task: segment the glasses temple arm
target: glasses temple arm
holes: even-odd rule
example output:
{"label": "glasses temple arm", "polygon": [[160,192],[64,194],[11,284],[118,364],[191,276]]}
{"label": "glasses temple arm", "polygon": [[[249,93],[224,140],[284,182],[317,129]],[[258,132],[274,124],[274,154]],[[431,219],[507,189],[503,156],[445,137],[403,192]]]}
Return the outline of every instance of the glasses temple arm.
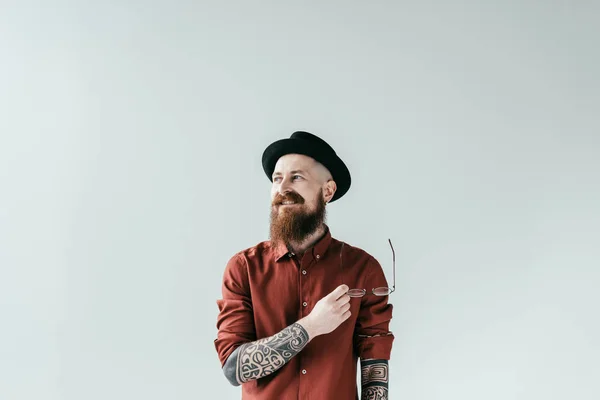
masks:
{"label": "glasses temple arm", "polygon": [[393,288],[395,291],[395,252],[390,239],[388,239],[388,241],[390,245],[392,251],[393,257]]}

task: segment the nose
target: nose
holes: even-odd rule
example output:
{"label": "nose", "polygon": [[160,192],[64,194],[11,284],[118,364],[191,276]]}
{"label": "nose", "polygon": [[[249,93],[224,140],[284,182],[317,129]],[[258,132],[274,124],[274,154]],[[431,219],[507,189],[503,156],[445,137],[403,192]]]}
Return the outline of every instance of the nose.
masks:
{"label": "nose", "polygon": [[288,194],[292,192],[290,189],[286,188],[287,189],[281,189],[281,187],[279,191],[278,189],[278,193],[280,197],[284,197],[288,195]]}
{"label": "nose", "polygon": [[289,180],[285,179],[283,179],[278,188],[278,192],[282,195],[284,195],[292,191],[290,186],[291,182]]}

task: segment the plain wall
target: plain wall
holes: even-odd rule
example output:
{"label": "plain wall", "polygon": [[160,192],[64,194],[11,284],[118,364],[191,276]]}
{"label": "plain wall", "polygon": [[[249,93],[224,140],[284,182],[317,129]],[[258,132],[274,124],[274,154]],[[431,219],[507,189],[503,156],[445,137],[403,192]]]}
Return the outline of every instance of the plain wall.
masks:
{"label": "plain wall", "polygon": [[599,244],[600,240],[599,1],[491,1],[465,2],[347,1],[72,1],[1,1],[0,14],[0,399],[37,399],[240,399],[240,389],[230,386],[222,374],[213,344],[223,268],[232,254],[268,238],[269,184],[259,160],[268,143],[305,129],[325,138],[348,164],[354,180],[347,196],[327,207],[332,234],[375,255],[391,280],[391,254],[386,240],[391,237],[397,252],[396,292],[389,298],[395,309],[391,327],[396,337],[390,363],[390,398],[418,400],[600,399]]}

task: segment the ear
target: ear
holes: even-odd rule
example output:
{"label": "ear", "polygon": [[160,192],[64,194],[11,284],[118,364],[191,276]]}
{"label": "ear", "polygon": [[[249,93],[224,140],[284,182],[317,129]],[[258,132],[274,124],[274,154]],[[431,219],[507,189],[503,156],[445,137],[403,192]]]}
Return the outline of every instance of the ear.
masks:
{"label": "ear", "polygon": [[331,179],[324,183],[323,190],[323,195],[325,203],[329,203],[333,197],[337,189],[337,186],[335,182],[335,181],[331,180]]}

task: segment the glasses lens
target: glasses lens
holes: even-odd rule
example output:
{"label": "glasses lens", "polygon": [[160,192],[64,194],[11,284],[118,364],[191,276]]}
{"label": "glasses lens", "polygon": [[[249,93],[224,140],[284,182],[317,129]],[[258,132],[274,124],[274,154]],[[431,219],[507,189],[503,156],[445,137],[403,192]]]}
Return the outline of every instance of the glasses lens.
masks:
{"label": "glasses lens", "polygon": [[391,289],[387,287],[379,287],[374,289],[373,290],[373,294],[379,296],[385,296],[390,294],[391,293]]}
{"label": "glasses lens", "polygon": [[347,294],[351,297],[361,297],[365,295],[366,291],[362,289],[350,289]]}

